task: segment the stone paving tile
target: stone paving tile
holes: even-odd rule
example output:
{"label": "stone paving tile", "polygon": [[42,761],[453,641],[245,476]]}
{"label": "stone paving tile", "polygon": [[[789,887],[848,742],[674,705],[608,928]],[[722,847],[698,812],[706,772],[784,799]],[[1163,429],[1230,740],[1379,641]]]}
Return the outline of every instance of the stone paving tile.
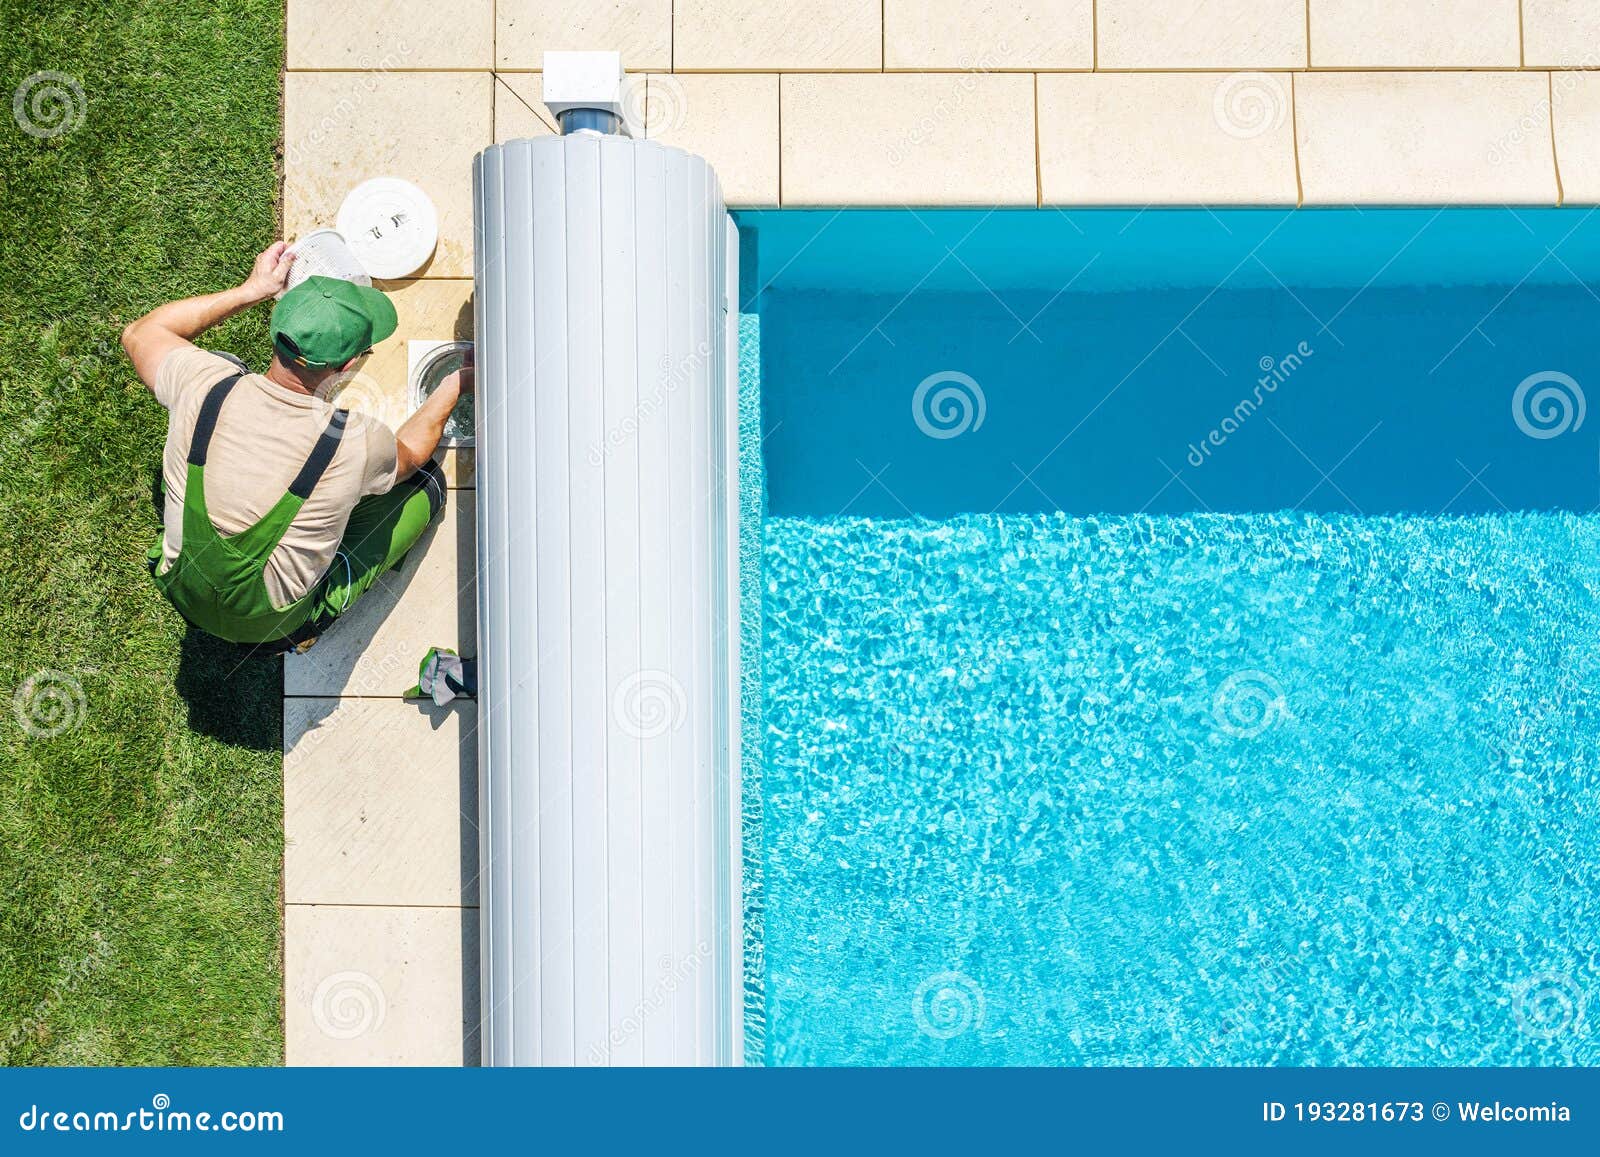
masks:
{"label": "stone paving tile", "polygon": [[776,206],[779,199],[779,77],[771,74],[650,74],[646,77],[645,136],[705,157],[715,169],[729,207]]}
{"label": "stone paving tile", "polygon": [[1524,46],[1523,62],[1526,67],[1600,68],[1600,4],[1592,0],[1521,0]]}
{"label": "stone paving tile", "polygon": [[1305,0],[1097,0],[1097,66],[1104,69],[1280,69],[1305,67],[1307,59]]}
{"label": "stone paving tile", "polygon": [[[461,700],[444,706],[393,699],[292,698],[285,701],[285,837],[284,900],[290,904],[476,905],[477,898],[476,702]],[[407,656],[404,664],[414,675],[417,656]]]}
{"label": "stone paving tile", "polygon": [[883,28],[881,0],[709,0],[675,0],[673,19],[673,69],[696,71],[782,70],[878,70],[882,64]]}
{"label": "stone paving tile", "polygon": [[1548,114],[1549,76],[1538,72],[1314,73],[1299,75],[1295,84],[1299,160],[1304,199],[1307,204],[1396,203],[1555,204],[1558,194]]}
{"label": "stone paving tile", "polygon": [[929,205],[1036,204],[1033,78],[1026,74],[892,73],[888,74],[785,75],[782,80],[782,198],[785,205]]}
{"label": "stone paving tile", "polygon": [[1045,204],[1295,204],[1298,197],[1288,74],[1042,74],[1039,78],[1041,193]]}
{"label": "stone paving tile", "polygon": [[493,66],[494,0],[453,0],[445,5],[433,0],[287,0],[287,66],[290,70],[313,69],[360,70],[487,69]]}
{"label": "stone paving tile", "polygon": [[476,908],[300,905],[285,908],[285,1061],[290,1065],[476,1065],[479,1059],[478,912]]}
{"label": "stone paving tile", "polygon": [[499,144],[509,140],[540,137],[555,134],[557,127],[557,119],[542,102],[542,73],[501,73],[496,75],[496,89],[494,107],[494,141]]}
{"label": "stone paving tile", "polygon": [[1600,205],[1600,74],[1592,72],[1563,72],[1552,76],[1553,116],[1556,154],[1565,204]]}
{"label": "stone paving tile", "polygon": [[971,69],[987,71],[1042,69],[1089,69],[1094,59],[1094,0],[884,0],[884,65],[890,69]]}
{"label": "stone paving tile", "polygon": [[541,70],[545,51],[619,50],[626,71],[672,68],[672,0],[497,0],[496,58],[498,70]]}
{"label": "stone paving tile", "polygon": [[1314,67],[1399,68],[1489,67],[1516,68],[1520,62],[1521,40],[1517,0],[1414,0],[1405,4],[1386,0],[1309,0],[1311,62]]}

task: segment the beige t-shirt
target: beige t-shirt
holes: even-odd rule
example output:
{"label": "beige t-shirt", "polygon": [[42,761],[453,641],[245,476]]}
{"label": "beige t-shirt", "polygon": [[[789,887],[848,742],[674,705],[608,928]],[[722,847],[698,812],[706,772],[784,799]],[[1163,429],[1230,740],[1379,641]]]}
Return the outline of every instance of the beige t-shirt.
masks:
{"label": "beige t-shirt", "polygon": [[[282,497],[306,461],[335,409],[329,402],[279,386],[260,374],[244,375],[223,404],[210,443],[205,471],[207,509],[213,526],[223,536],[239,534],[263,518]],[[285,606],[309,592],[331,564],[352,509],[361,497],[388,492],[396,481],[397,451],[395,436],[385,425],[368,415],[352,412],[337,452],[269,560],[263,576],[268,593],[276,606]],[[239,370],[227,360],[197,348],[181,348],[167,355],[159,367],[153,394],[170,412],[163,467],[166,491],[163,571],[177,558],[181,547],[187,459],[199,410],[210,387]]]}

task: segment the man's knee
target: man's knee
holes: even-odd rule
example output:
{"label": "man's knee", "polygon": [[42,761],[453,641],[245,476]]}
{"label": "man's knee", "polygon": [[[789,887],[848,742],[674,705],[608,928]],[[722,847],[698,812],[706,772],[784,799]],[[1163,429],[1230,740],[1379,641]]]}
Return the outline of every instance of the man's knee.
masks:
{"label": "man's knee", "polygon": [[427,498],[429,509],[429,522],[436,520],[445,508],[447,496],[447,485],[442,466],[437,461],[430,459],[415,471],[403,484],[423,492]]}

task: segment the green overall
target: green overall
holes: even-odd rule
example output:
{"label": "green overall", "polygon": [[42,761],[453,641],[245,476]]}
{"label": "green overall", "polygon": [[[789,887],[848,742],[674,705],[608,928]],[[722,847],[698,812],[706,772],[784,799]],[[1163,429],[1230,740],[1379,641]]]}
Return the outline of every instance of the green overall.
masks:
{"label": "green overall", "polygon": [[[188,456],[182,523],[182,542],[179,555],[164,573],[152,566],[156,584],[191,625],[234,643],[253,644],[285,639],[310,622],[321,606],[322,584],[285,607],[274,606],[263,580],[265,567],[295,517],[332,460],[340,444],[349,415],[336,409],[308,458],[282,498],[259,522],[238,534],[224,537],[213,527],[206,506],[204,480],[207,451],[222,405],[242,375],[235,374],[212,387],[201,405]],[[158,542],[150,556],[159,563],[162,548]]]}

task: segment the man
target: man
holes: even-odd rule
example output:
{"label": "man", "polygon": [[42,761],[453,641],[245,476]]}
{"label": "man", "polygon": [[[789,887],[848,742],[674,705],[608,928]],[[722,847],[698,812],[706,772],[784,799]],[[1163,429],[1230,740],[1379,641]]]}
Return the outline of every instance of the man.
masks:
{"label": "man", "polygon": [[445,505],[445,483],[432,457],[461,390],[471,388],[470,369],[447,379],[395,433],[370,416],[338,409],[318,395],[397,328],[396,310],[382,292],[331,278],[310,277],[282,296],[271,314],[272,362],[265,374],[248,373],[236,359],[197,348],[193,339],[230,316],[271,299],[284,288],[294,256],[281,241],[257,256],[250,277],[233,289],[163,305],[125,327],[121,341],[138,374],[170,414],[163,462],[165,534],[148,556],[155,582],[189,623],[223,639],[269,653],[306,648],[385,571],[397,565]]}

